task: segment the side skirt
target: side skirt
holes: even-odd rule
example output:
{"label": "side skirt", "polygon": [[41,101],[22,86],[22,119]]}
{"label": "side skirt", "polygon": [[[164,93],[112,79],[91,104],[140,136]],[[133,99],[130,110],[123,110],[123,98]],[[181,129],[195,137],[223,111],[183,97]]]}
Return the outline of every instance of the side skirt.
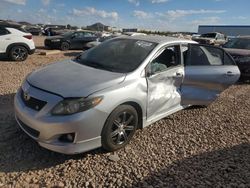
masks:
{"label": "side skirt", "polygon": [[191,105],[186,105],[184,106],[177,106],[177,107],[170,110],[165,113],[159,115],[153,118],[149,119],[150,120],[145,119],[143,126],[143,128],[152,124],[161,119],[174,113],[190,106]]}

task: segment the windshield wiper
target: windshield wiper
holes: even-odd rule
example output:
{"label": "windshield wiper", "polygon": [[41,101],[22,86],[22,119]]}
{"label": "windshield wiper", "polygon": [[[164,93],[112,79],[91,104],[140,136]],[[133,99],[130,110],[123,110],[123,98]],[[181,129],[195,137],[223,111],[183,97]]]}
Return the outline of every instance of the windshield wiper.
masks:
{"label": "windshield wiper", "polygon": [[92,66],[95,68],[99,68],[105,70],[111,71],[112,72],[116,72],[116,69],[113,67],[101,64],[96,62],[93,62],[89,65]]}
{"label": "windshield wiper", "polygon": [[82,60],[81,57],[82,56],[77,56],[75,59],[77,63],[88,66],[99,69],[106,70],[112,72],[117,72],[117,70],[113,67],[108,66],[101,64],[97,62],[85,60],[83,61],[79,61]]}

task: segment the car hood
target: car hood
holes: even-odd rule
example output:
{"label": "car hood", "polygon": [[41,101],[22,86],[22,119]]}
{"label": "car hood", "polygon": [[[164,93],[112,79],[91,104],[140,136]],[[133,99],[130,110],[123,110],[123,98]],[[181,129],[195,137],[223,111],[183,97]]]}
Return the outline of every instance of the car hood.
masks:
{"label": "car hood", "polygon": [[27,77],[27,81],[33,86],[56,94],[60,95],[66,98],[73,97],[86,97],[91,94],[98,91],[111,87],[122,82],[125,78],[126,74],[120,73],[116,73],[98,69],[87,66],[82,65],[75,62],[71,60],[67,60],[55,63],[33,72]]}
{"label": "car hood", "polygon": [[224,48],[226,51],[232,55],[241,56],[250,56],[250,50],[242,49],[227,48]]}
{"label": "car hood", "polygon": [[194,40],[216,40],[213,38],[209,38],[201,37],[197,37],[199,38],[194,38]]}

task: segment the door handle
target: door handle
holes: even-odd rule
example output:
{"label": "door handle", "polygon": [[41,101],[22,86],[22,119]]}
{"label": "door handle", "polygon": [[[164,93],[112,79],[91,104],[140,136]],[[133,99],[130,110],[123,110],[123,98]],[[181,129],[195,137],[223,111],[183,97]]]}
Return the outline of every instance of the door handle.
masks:
{"label": "door handle", "polygon": [[233,72],[229,71],[225,74],[228,76],[234,76]]}

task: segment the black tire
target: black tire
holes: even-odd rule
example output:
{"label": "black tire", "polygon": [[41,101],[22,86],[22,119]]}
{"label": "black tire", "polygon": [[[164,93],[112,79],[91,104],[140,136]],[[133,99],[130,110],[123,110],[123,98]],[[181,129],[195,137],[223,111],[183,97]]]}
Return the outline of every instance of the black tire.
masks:
{"label": "black tire", "polygon": [[138,126],[138,114],[134,107],[133,107],[129,105],[120,105],[111,113],[106,122],[103,128],[101,136],[102,144],[102,146],[105,150],[110,151],[114,151],[119,149],[122,148],[129,143],[133,136]]}
{"label": "black tire", "polygon": [[25,61],[27,59],[28,55],[28,50],[23,46],[14,46],[14,48],[13,46],[9,52],[9,56],[11,60],[16,61]]}
{"label": "black tire", "polygon": [[64,51],[71,49],[70,48],[70,44],[67,42],[62,42],[61,45],[61,50]]}

